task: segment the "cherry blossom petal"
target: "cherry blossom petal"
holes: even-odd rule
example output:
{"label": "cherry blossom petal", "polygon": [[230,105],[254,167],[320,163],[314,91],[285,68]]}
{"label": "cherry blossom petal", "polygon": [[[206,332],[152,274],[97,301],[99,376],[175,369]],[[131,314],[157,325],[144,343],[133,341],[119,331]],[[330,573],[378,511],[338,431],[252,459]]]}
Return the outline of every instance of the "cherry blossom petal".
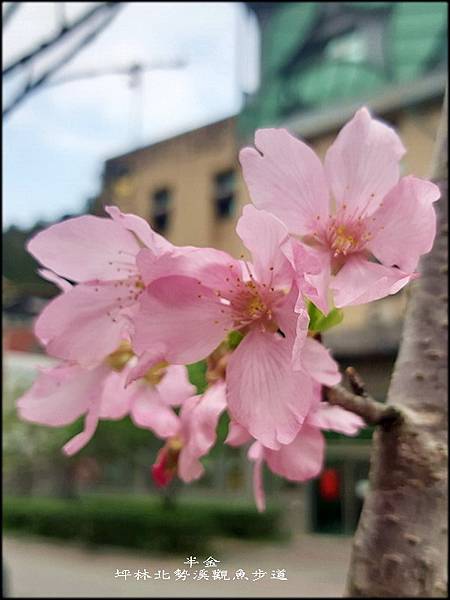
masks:
{"label": "cherry blossom petal", "polygon": [[129,364],[130,368],[127,370],[125,386],[127,386],[134,381],[142,377],[154,366],[164,360],[164,345],[160,344],[159,346],[153,346],[151,350],[144,352],[140,357],[133,357]]}
{"label": "cherry blossom petal", "polygon": [[238,446],[242,445],[246,443],[252,439],[252,437],[245,428],[235,421],[231,420],[229,424],[228,435],[224,442],[231,446]]}
{"label": "cherry blossom petal", "polygon": [[255,275],[258,282],[273,286],[286,285],[290,286],[293,276],[293,270],[281,249],[281,245],[288,240],[288,231],[286,227],[280,220],[264,210],[258,210],[252,205],[246,205],[243,209],[243,213],[237,224],[236,232],[252,255]]}
{"label": "cherry blossom petal", "polygon": [[159,254],[153,250],[145,248],[140,251],[137,257],[137,265],[141,276],[146,286],[157,279],[173,275],[191,277],[201,281],[202,285],[216,289],[223,287],[224,283],[233,271],[240,273],[240,266],[238,262],[224,252],[210,248],[180,247],[173,247],[171,251]]}
{"label": "cherry blossom petal", "polygon": [[431,251],[436,231],[436,216],[433,203],[440,198],[440,189],[431,182],[409,176],[401,179],[399,183],[390,191],[374,214],[370,229],[373,238],[367,246],[379,260],[387,266],[395,265],[404,271],[411,272],[415,269],[421,255]]}
{"label": "cherry blossom petal", "polygon": [[264,457],[268,466],[274,473],[293,481],[305,481],[315,477],[320,473],[323,464],[325,447],[325,440],[319,429],[310,425],[305,423],[296,437],[291,444],[281,446],[279,450],[264,449]]}
{"label": "cherry blossom petal", "polygon": [[313,249],[306,246],[295,238],[290,235],[284,242],[280,242],[282,252],[289,261],[295,271],[302,275],[307,274],[319,274],[322,269],[322,265],[315,252]]}
{"label": "cherry blossom petal", "polygon": [[92,402],[85,417],[84,427],[83,431],[75,436],[63,446],[63,451],[67,456],[71,456],[76,453],[88,444],[88,443],[92,438],[96,430],[99,418],[100,402],[99,396],[92,401]]}
{"label": "cherry blossom petal", "polygon": [[275,319],[287,342],[292,345],[291,367],[296,371],[302,369],[302,353],[304,343],[307,337],[309,322],[309,316],[304,304],[302,294],[298,292],[298,288],[294,285],[285,300],[282,306],[275,311]]}
{"label": "cherry blossom petal", "polygon": [[307,340],[308,328],[310,319],[307,310],[302,310],[298,312],[298,316],[296,324],[296,333],[292,351],[292,368],[297,371],[303,368],[302,357],[303,350],[305,341]]}
{"label": "cherry blossom petal", "polygon": [[276,449],[282,444],[290,443],[298,432],[309,409],[312,399],[311,379],[301,371],[293,371],[291,367],[292,344],[278,335],[253,330],[248,333],[231,356],[227,369],[227,397],[230,416],[248,430],[251,435],[265,446]]}
{"label": "cherry blossom petal", "polygon": [[135,257],[139,250],[139,244],[131,233],[112,220],[89,215],[79,216],[53,225],[35,235],[27,244],[27,250],[44,266],[62,276],[77,282],[89,281],[94,279],[111,280],[123,279],[136,272]]}
{"label": "cherry blossom petal", "polygon": [[166,405],[177,406],[181,405],[186,399],[196,394],[196,387],[190,383],[186,367],[182,365],[169,365],[167,368],[166,373],[161,380],[156,386],[162,400]]}
{"label": "cherry blossom petal", "polygon": [[291,233],[300,234],[310,233],[318,216],[325,220],[329,213],[329,193],[322,165],[313,150],[283,129],[259,129],[255,135],[255,148],[244,148],[238,156],[243,169],[243,174],[253,202],[257,208],[266,210],[278,217],[288,228]]}
{"label": "cherry blossom petal", "polygon": [[281,250],[290,263],[294,273],[294,278],[299,291],[296,305],[294,311],[299,312],[305,309],[304,296],[321,301],[320,294],[324,292],[324,301],[326,302],[326,290],[322,292],[312,284],[310,278],[312,275],[319,276],[323,268],[315,253],[293,237],[289,237],[281,246]]}
{"label": "cherry blossom petal", "polygon": [[226,335],[226,331],[231,329],[232,321],[228,307],[223,304],[211,289],[199,284],[197,280],[188,277],[172,276],[159,279],[149,285],[143,294],[139,311],[135,319],[136,332],[133,338],[133,346],[139,354],[156,346],[163,346],[165,358],[168,362],[178,364],[189,364],[205,358],[215,349]]}
{"label": "cherry blossom petal", "polygon": [[56,357],[79,362],[83,366],[89,366],[101,360],[116,349],[123,339],[127,339],[131,326],[129,320],[123,317],[118,305],[125,307],[133,301],[126,297],[120,298],[120,293],[113,283],[106,284],[81,284],[76,286],[52,300],[44,309],[39,316],[35,324],[35,334],[46,347],[47,353]]}
{"label": "cherry blossom petal", "polygon": [[313,382],[313,400],[311,404],[310,411],[305,421],[309,423],[309,417],[317,411],[319,407],[322,403],[322,394],[323,386],[315,380]]}
{"label": "cherry blossom petal", "polygon": [[128,230],[135,234],[139,241],[144,245],[154,250],[159,253],[169,250],[173,247],[171,243],[162,236],[154,231],[146,221],[140,217],[134,214],[121,212],[119,208],[115,206],[105,206],[105,210],[116,223],[120,224],[123,228]]}
{"label": "cherry blossom petal", "polygon": [[366,426],[364,421],[357,415],[338,406],[333,406],[325,402],[321,402],[318,406],[317,410],[313,411],[308,415],[306,423],[312,426],[327,430],[331,430],[351,436],[356,435],[360,430]]}
{"label": "cherry blossom petal", "polygon": [[64,363],[49,369],[42,370],[30,389],[17,401],[19,416],[24,420],[50,426],[63,426],[73,422],[87,411],[93,399],[98,392],[98,385],[102,385],[108,371],[104,366],[89,370],[82,369],[79,365],[68,365]]}
{"label": "cherry blossom petal", "polygon": [[119,420],[123,418],[129,413],[133,398],[134,389],[124,387],[127,375],[127,370],[126,368],[119,372],[111,370],[105,382],[102,395],[99,415],[101,419]]}
{"label": "cherry blossom petal", "polygon": [[256,505],[259,512],[264,512],[266,507],[264,486],[263,483],[263,471],[264,449],[262,445],[258,442],[255,442],[249,449],[247,457],[254,462],[253,475],[253,491]]}
{"label": "cherry blossom petal", "polygon": [[314,257],[318,260],[320,267],[319,273],[305,273],[305,281],[310,284],[311,288],[304,291],[305,295],[319,308],[324,315],[327,315],[330,310],[329,293],[329,289],[331,277],[331,264],[329,251],[325,252],[317,250],[312,250]]}
{"label": "cherry blossom petal", "polygon": [[338,383],[341,379],[341,375],[337,363],[331,356],[329,350],[318,341],[308,336],[305,341],[301,358],[304,369],[318,382],[328,386],[332,386]]}
{"label": "cherry blossom petal", "polygon": [[177,473],[180,479],[186,483],[190,483],[195,480],[199,479],[204,473],[204,467],[195,455],[188,449],[182,449],[178,461],[178,469]]}
{"label": "cherry blossom petal", "polygon": [[43,278],[55,284],[60,290],[64,292],[69,291],[73,287],[71,283],[55,274],[54,272],[47,269],[38,269],[38,274]]}
{"label": "cherry blossom petal", "polygon": [[182,435],[185,440],[184,448],[186,448],[194,455],[198,457],[205,455],[211,448],[214,444],[216,439],[216,430],[219,418],[221,414],[226,408],[226,390],[225,383],[221,381],[209,387],[196,403],[192,405],[184,404],[181,410],[180,416],[182,423]]}
{"label": "cherry blossom petal", "polygon": [[151,468],[152,479],[158,488],[167,487],[172,480],[177,470],[168,466],[170,451],[169,447],[166,445],[159,450],[154,463]]}
{"label": "cherry blossom petal", "polygon": [[180,415],[182,425],[180,435],[183,441],[183,446],[180,453],[178,465],[178,475],[184,482],[188,483],[200,477],[203,473],[204,469],[199,459],[208,453],[214,444],[217,436],[216,431],[220,415],[226,407],[225,385],[223,382],[218,382],[207,389],[204,395],[191,397],[183,404]]}
{"label": "cherry blossom petal", "polygon": [[156,435],[162,438],[166,438],[176,435],[180,427],[180,422],[178,417],[171,408],[167,406],[157,389],[144,381],[134,382],[130,387],[134,387],[134,393],[130,412],[132,420],[138,427],[149,429],[153,431]]}
{"label": "cherry blossom petal", "polygon": [[334,291],[335,306],[339,308],[346,306],[362,304],[385,297],[398,291],[408,283],[416,275],[406,273],[398,269],[370,262],[357,254],[349,257],[330,285]]}
{"label": "cherry blossom petal", "polygon": [[357,214],[365,215],[371,213],[375,210],[389,190],[399,181],[399,161],[405,153],[404,147],[395,131],[390,127],[379,121],[372,118],[368,110],[364,107],[357,111],[353,118],[343,127],[334,142],[327,151],[324,164],[328,180],[338,207],[345,208],[348,215]]}

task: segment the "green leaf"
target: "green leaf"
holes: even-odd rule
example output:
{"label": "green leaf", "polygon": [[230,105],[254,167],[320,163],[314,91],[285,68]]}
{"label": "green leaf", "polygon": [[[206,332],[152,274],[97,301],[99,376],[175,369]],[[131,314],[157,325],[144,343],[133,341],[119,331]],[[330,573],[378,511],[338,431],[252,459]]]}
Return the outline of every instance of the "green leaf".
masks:
{"label": "green leaf", "polygon": [[342,322],[344,315],[341,309],[334,308],[325,316],[312,302],[308,302],[308,313],[310,318],[309,329],[310,331],[319,332],[325,331],[337,325]]}
{"label": "green leaf", "polygon": [[242,340],[244,336],[240,331],[234,331],[230,332],[227,339],[228,345],[231,350],[234,350],[239,344]]}
{"label": "green leaf", "polygon": [[190,382],[197,387],[197,393],[201,394],[205,391],[207,386],[206,375],[207,365],[205,360],[204,360],[188,365],[187,366],[188,373]]}

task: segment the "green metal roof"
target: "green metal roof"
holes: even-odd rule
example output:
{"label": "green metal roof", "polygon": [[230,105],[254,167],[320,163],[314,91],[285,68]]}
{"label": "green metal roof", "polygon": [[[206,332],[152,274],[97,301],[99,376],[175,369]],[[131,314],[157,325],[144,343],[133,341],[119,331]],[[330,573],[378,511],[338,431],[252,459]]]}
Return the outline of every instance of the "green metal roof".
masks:
{"label": "green metal roof", "polygon": [[[346,101],[350,101],[419,79],[431,73],[446,70],[447,50],[447,2],[354,2],[326,3],[304,2],[300,3],[278,3],[262,21],[261,84],[259,91],[243,110],[239,123],[241,132],[250,131],[258,127],[278,122],[295,114],[329,107]],[[251,8],[258,14],[258,3],[250,3]]]}

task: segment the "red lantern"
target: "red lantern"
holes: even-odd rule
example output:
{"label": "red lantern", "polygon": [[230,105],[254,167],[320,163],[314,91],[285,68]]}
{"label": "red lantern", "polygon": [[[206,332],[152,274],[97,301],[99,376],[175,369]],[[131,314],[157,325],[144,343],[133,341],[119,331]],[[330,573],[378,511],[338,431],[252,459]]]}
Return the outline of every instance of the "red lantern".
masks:
{"label": "red lantern", "polygon": [[323,471],[319,481],[319,485],[320,495],[325,501],[334,501],[339,499],[340,491],[340,487],[339,474],[337,469],[332,468],[328,468]]}

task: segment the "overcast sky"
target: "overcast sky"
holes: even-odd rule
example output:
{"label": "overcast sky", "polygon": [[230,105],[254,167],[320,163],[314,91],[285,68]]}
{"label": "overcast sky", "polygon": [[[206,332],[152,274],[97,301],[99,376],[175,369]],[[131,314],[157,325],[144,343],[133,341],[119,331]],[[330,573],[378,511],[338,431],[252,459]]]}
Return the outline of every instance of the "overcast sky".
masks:
{"label": "overcast sky", "polygon": [[[48,220],[82,209],[87,199],[99,192],[103,160],[141,145],[145,145],[212,122],[236,113],[240,110],[243,89],[252,89],[257,81],[257,36],[254,22],[250,21],[242,3],[145,3],[126,3],[111,25],[90,45],[83,50],[58,76],[94,69],[129,65],[135,62],[151,63],[179,59],[185,59],[189,64],[182,69],[150,72],[144,75],[142,90],[142,112],[139,111],[139,93],[130,88],[127,76],[110,76],[78,81],[42,90],[31,96],[4,120],[3,201],[3,227],[15,224],[26,228],[40,219]],[[3,40],[4,65],[50,35],[57,25],[56,3],[24,3],[5,28]],[[96,3],[66,3],[68,18],[72,19]],[[15,76],[3,86],[5,103],[21,82]]]}

